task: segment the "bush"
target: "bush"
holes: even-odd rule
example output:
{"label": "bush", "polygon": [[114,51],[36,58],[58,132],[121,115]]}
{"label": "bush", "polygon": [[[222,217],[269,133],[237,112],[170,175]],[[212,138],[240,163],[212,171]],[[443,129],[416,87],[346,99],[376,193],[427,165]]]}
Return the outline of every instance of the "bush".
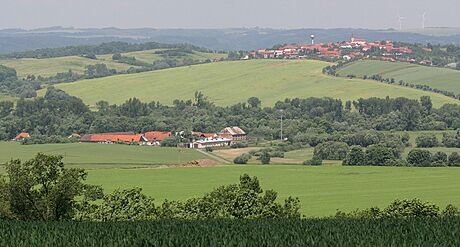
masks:
{"label": "bush", "polygon": [[416,140],[417,147],[422,148],[426,148],[435,147],[439,146],[439,143],[435,135],[433,134],[424,134],[417,137]]}
{"label": "bush", "polygon": [[213,148],[211,147],[206,147],[205,151],[206,149],[206,152],[213,152]]}
{"label": "bush", "polygon": [[302,163],[305,165],[314,166],[321,166],[322,164],[322,160],[319,156],[315,156],[315,155],[312,157],[313,158]]}
{"label": "bush", "polygon": [[246,142],[236,142],[232,143],[230,147],[233,148],[244,148],[248,147],[248,143]]}
{"label": "bush", "polygon": [[432,166],[446,166],[448,162],[448,157],[446,153],[439,151],[435,153],[432,158]]}
{"label": "bush", "polygon": [[412,166],[426,167],[431,166],[432,157],[430,152],[426,150],[416,149],[414,149],[410,151],[407,157],[407,159],[408,163]]}
{"label": "bush", "polygon": [[346,143],[342,142],[327,142],[319,144],[315,147],[314,151],[314,155],[319,157],[323,160],[343,160],[346,156],[348,152],[349,147]]}
{"label": "bush", "polygon": [[267,152],[262,152],[261,156],[260,157],[261,164],[269,164],[271,159],[270,154]]}
{"label": "bush", "polygon": [[460,155],[456,152],[454,152],[450,154],[448,158],[448,165],[451,166],[460,166]]}
{"label": "bush", "polygon": [[372,145],[367,148],[366,153],[366,165],[373,166],[388,166],[395,165],[397,160],[395,156],[395,154],[391,148],[383,146],[384,145],[378,144],[376,145]]}
{"label": "bush", "polygon": [[253,157],[249,154],[245,153],[246,154],[243,154],[237,157],[233,160],[234,164],[247,164],[247,162]]}
{"label": "bush", "polygon": [[363,150],[360,146],[353,146],[348,153],[344,160],[342,164],[348,166],[361,166],[366,165],[366,156]]}
{"label": "bush", "polygon": [[179,145],[180,139],[178,137],[174,136],[170,137],[165,138],[163,141],[161,141],[160,145],[163,147],[177,147],[178,143]]}

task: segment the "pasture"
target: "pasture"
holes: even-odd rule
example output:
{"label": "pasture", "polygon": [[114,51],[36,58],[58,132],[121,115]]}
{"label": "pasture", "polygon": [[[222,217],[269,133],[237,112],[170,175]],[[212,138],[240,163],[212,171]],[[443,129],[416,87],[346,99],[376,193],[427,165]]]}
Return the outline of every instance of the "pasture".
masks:
{"label": "pasture", "polygon": [[22,145],[15,142],[0,142],[0,164],[4,163],[12,159],[16,159],[27,160],[33,158],[39,151],[46,154],[63,155],[65,164],[90,169],[104,168],[149,167],[153,165],[169,165],[185,163],[194,160],[210,158],[194,150],[189,149],[167,148],[140,146],[116,145],[84,143],[61,144]]}
{"label": "pasture", "polygon": [[360,98],[378,97],[383,98],[387,96],[394,97],[405,97],[417,99],[426,94],[431,97],[436,108],[445,103],[459,103],[459,101],[442,95],[394,85],[389,85],[367,80],[354,79],[354,80],[332,77],[322,74],[322,68],[330,64],[325,62],[308,60],[251,60],[248,61],[223,62],[169,69],[128,75],[121,75],[56,85],[56,87],[82,99],[87,104],[94,106],[98,101],[103,100],[113,104],[120,104],[132,97],[136,97],[146,102],[155,101],[170,105],[174,99],[189,99],[193,97],[195,91],[202,91],[213,102],[219,105],[229,105],[245,101],[250,97],[255,96],[261,98],[263,106],[269,106],[280,100],[287,98],[330,97],[345,100],[354,100]]}
{"label": "pasture", "polygon": [[361,60],[348,65],[340,69],[338,72],[341,76],[354,75],[361,78],[365,75],[369,76],[376,75],[380,75],[384,78],[394,78],[398,82],[401,80],[414,84],[431,86],[429,87],[433,88],[453,92],[459,95],[460,91],[460,71],[451,69],[430,67],[407,63],[397,62],[390,62],[370,60]]}
{"label": "pasture", "polygon": [[240,175],[245,173],[259,178],[263,189],[273,189],[279,193],[279,199],[283,200],[290,195],[300,198],[302,205],[301,212],[308,216],[329,216],[335,214],[337,209],[349,211],[358,208],[366,208],[374,206],[384,207],[397,198],[417,198],[437,204],[442,207],[450,203],[460,206],[460,168],[418,168],[396,167],[354,167],[328,166],[314,167],[287,165],[226,165],[226,166],[202,168],[146,169],[99,169],[89,171],[88,183],[101,185],[107,191],[111,191],[117,188],[141,187],[146,194],[155,198],[158,204],[165,199],[172,200],[183,200],[202,195],[221,185],[237,183]]}
{"label": "pasture", "polygon": [[[122,53],[123,56],[131,57],[135,57],[138,61],[151,64],[152,62],[160,60],[164,58],[159,54],[155,54],[156,51],[166,50],[164,49],[151,49],[153,50],[138,51],[132,52]],[[212,60],[217,59],[226,58],[228,54],[208,53],[193,51],[192,54],[187,54],[186,56],[178,57],[178,59],[185,58],[190,58],[196,60],[204,61],[208,59]],[[97,58],[107,61],[114,61],[112,58],[113,54],[107,54],[105,55],[98,55]]]}
{"label": "pasture", "polygon": [[70,70],[79,74],[83,74],[85,70],[87,65],[94,65],[100,63],[106,64],[108,68],[112,69],[116,69],[118,71],[126,70],[133,66],[125,64],[109,61],[97,60],[76,56],[68,56],[66,57],[51,58],[39,59],[32,58],[12,59],[6,59],[0,60],[0,64],[12,68],[16,69],[19,78],[23,78],[28,75],[43,76],[47,77],[54,76],[58,73],[62,72],[66,72]]}

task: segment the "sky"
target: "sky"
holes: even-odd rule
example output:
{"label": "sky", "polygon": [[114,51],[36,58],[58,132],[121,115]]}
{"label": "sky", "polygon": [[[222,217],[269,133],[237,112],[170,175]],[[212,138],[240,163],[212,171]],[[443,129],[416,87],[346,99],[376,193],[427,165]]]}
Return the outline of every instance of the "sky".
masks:
{"label": "sky", "polygon": [[404,17],[403,22],[403,29],[420,28],[422,24],[422,14],[426,11],[426,26],[437,27],[460,27],[460,0],[310,0],[0,0],[0,28],[24,28],[29,29],[54,26],[77,27],[81,28],[94,27],[108,27],[131,28],[145,27],[160,28],[220,28],[243,27],[298,28],[326,28],[345,27],[378,29],[399,28],[398,16]]}

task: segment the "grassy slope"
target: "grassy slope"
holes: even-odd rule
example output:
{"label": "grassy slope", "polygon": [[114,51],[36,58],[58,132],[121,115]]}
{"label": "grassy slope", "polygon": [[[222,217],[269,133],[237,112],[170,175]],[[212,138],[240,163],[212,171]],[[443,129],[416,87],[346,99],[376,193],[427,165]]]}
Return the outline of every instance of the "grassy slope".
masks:
{"label": "grassy slope", "polygon": [[326,96],[346,100],[373,97],[397,97],[401,96],[418,99],[421,95],[430,95],[435,105],[438,106],[444,103],[458,103],[458,101],[444,96],[408,88],[360,80],[351,80],[326,76],[321,73],[322,68],[329,64],[325,62],[300,60],[291,61],[281,60],[253,60],[248,61],[224,62],[193,66],[129,75],[123,75],[57,85],[57,87],[83,99],[88,104],[94,106],[97,101],[104,100],[114,103],[121,103],[132,97],[137,97],[144,101],[159,101],[165,104],[171,104],[174,99],[191,99],[195,91],[200,90],[214,102],[220,105],[228,105],[240,102],[244,102],[251,96],[258,96],[264,105],[273,105],[276,101],[296,97],[321,97]]}
{"label": "grassy slope", "polygon": [[72,164],[89,168],[123,167],[134,166],[162,165],[182,163],[198,159],[208,159],[210,158],[194,150],[187,149],[165,148],[138,146],[116,145],[91,144],[85,143],[61,144],[25,145],[13,142],[0,142],[0,163],[4,163],[13,158],[19,158],[25,160],[32,158],[39,152],[50,154],[59,154],[64,156],[64,162],[68,164]]}
{"label": "grassy slope", "polygon": [[154,197],[158,203],[167,198],[171,200],[177,199],[184,200],[188,198],[201,195],[221,185],[237,182],[240,175],[246,173],[259,178],[264,189],[275,189],[282,200],[290,195],[299,197],[302,203],[302,213],[311,216],[325,216],[334,214],[337,209],[346,210],[387,205],[396,198],[418,198],[444,206],[449,203],[460,206],[460,197],[454,195],[460,194],[460,168],[413,168],[391,167],[351,167],[331,166],[313,167],[284,165],[280,166],[275,165],[263,166],[259,165],[239,166],[229,166],[206,168],[148,169],[104,169],[89,171],[89,183],[102,185],[105,189],[110,191],[116,188],[128,188],[139,186],[143,188],[145,193]]}
{"label": "grassy slope", "polygon": [[65,72],[70,69],[77,73],[83,73],[87,65],[92,65],[100,63],[105,63],[109,68],[118,70],[126,70],[133,66],[111,61],[95,60],[90,59],[76,56],[69,56],[67,57],[52,58],[42,59],[34,59],[30,58],[20,59],[12,59],[0,60],[0,64],[16,69],[19,77],[25,77],[28,75],[54,76],[59,72]]}
{"label": "grassy slope", "polygon": [[460,71],[450,69],[429,67],[406,63],[397,63],[381,61],[367,60],[363,61],[359,61],[351,64],[338,71],[339,74],[345,76],[351,74],[361,77],[365,75],[371,76],[376,74],[380,75],[384,78],[394,78],[397,82],[401,80],[415,84],[426,85],[437,89],[449,91],[456,93],[460,93]]}
{"label": "grassy slope", "polygon": [[[151,50],[140,51],[124,53],[122,55],[136,58],[136,60],[147,63],[151,63],[155,61],[163,59],[162,55],[154,54],[155,51],[164,50],[166,49],[153,49]],[[186,56],[195,60],[200,60],[205,61],[203,60],[212,59],[210,60],[224,58],[228,55],[226,54],[220,54],[206,53],[194,51],[192,55],[188,56]],[[113,61],[112,58],[113,54],[107,54],[105,55],[100,55],[96,56],[100,59],[101,59],[109,61]],[[178,57],[178,59],[185,58],[183,57]]]}

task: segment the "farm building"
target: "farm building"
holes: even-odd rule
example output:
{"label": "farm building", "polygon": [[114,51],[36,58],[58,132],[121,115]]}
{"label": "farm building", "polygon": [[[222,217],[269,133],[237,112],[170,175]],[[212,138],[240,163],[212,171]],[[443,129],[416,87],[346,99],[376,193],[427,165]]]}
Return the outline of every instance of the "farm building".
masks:
{"label": "farm building", "polygon": [[92,134],[88,134],[81,137],[81,142],[87,142],[104,143],[108,144],[119,143],[123,143],[127,144],[134,143],[143,144],[147,142],[147,139],[143,136],[144,135],[121,132],[122,133],[114,133]]}
{"label": "farm building", "polygon": [[192,132],[192,135],[201,137],[202,138],[213,138],[217,137],[217,134],[215,133],[210,133],[196,132]]}
{"label": "farm building", "polygon": [[79,134],[74,133],[74,134],[69,135],[68,137],[69,139],[72,138],[81,138],[81,135]]}
{"label": "farm building", "polygon": [[207,139],[200,140],[193,142],[193,148],[200,149],[211,147],[223,147],[230,146],[232,139],[224,138],[205,138]]}
{"label": "farm building", "polygon": [[12,140],[16,141],[20,141],[24,139],[30,138],[30,134],[25,132],[21,132],[23,133],[20,133]]}
{"label": "farm building", "polygon": [[172,136],[172,132],[165,132],[155,131],[151,131],[143,134],[144,138],[147,140],[147,144],[150,145],[160,145],[160,142],[167,138]]}
{"label": "farm building", "polygon": [[242,141],[247,140],[247,135],[241,128],[237,127],[227,127],[225,128],[218,133],[219,137],[229,139],[233,141],[233,142],[238,141]]}

